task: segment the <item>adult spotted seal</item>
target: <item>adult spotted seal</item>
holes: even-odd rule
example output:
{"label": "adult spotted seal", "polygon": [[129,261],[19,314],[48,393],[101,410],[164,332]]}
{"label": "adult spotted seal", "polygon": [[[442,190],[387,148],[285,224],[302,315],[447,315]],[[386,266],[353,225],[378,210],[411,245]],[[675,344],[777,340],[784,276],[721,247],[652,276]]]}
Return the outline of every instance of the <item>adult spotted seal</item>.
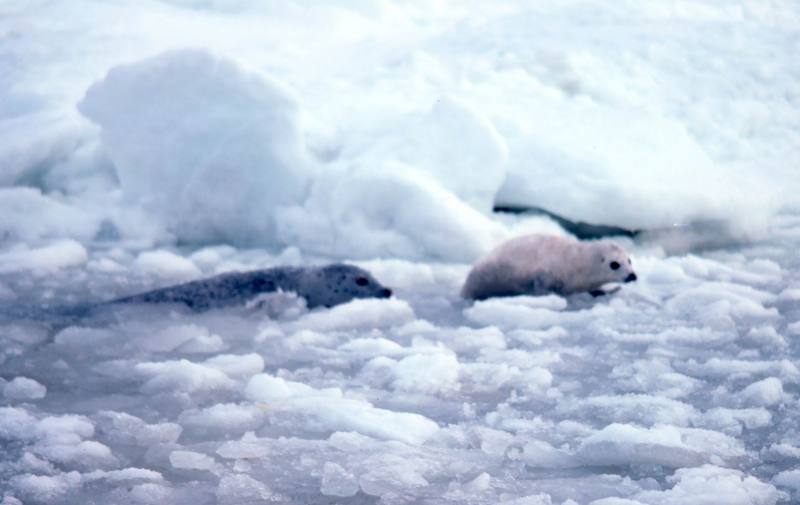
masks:
{"label": "adult spotted seal", "polygon": [[534,234],[515,238],[502,244],[476,263],[470,272],[462,289],[463,298],[479,300],[498,296],[559,294],[566,295],[589,291],[594,297],[607,293],[601,288],[606,283],[635,281],[637,277],[633,270],[631,260],[623,248],[616,244],[606,241],[581,242],[567,237]]}
{"label": "adult spotted seal", "polygon": [[293,292],[305,299],[307,308],[330,307],[351,301],[356,298],[389,298],[393,292],[375,280],[370,273],[358,267],[344,264],[333,264],[319,267],[278,267],[255,271],[226,273],[213,277],[155,290],[107,302],[112,304],[129,303],[139,304],[160,303],[183,304],[196,312],[245,304],[261,295],[278,291]]}

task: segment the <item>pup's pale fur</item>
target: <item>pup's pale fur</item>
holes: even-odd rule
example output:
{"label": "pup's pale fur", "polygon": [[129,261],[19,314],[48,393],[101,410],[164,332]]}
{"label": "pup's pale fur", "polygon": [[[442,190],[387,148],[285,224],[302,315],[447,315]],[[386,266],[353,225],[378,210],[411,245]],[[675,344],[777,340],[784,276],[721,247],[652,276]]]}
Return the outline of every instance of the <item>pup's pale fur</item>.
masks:
{"label": "pup's pale fur", "polygon": [[596,296],[604,293],[600,286],[610,282],[628,282],[636,280],[629,257],[621,246],[605,241],[580,242],[570,238],[547,235],[528,235],[515,238],[502,244],[475,264],[468,276],[462,290],[462,297],[477,300],[498,296],[559,294],[566,295],[583,292],[589,292]]}

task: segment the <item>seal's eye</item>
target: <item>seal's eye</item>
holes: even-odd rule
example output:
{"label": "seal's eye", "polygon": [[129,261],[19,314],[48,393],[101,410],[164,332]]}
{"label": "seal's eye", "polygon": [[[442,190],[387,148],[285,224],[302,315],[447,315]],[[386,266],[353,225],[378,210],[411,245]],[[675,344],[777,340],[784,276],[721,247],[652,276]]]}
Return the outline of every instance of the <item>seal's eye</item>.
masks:
{"label": "seal's eye", "polygon": [[355,279],[355,283],[360,286],[366,286],[369,282],[367,278],[363,277],[358,277]]}
{"label": "seal's eye", "polygon": [[610,267],[612,270],[616,270],[620,268],[620,264],[616,261],[613,261],[610,263]]}

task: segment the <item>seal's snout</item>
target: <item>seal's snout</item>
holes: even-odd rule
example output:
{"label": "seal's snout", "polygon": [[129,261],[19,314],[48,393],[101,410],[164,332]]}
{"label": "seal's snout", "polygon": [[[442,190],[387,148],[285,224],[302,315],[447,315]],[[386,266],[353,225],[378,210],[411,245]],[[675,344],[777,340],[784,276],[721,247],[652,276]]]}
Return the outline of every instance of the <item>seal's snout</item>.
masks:
{"label": "seal's snout", "polygon": [[385,288],[381,290],[380,295],[383,298],[387,298],[391,297],[392,293],[392,290],[387,288]]}
{"label": "seal's snout", "polygon": [[625,278],[624,282],[629,283],[627,282],[632,282],[637,280],[637,276],[635,273],[631,273]]}

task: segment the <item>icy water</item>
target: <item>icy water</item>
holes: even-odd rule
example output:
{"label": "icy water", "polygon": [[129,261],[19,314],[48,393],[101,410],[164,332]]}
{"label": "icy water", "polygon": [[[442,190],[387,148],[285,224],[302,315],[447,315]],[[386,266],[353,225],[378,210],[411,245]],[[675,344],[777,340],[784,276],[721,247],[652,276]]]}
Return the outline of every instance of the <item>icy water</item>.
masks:
{"label": "icy water", "polygon": [[[21,503],[276,503],[575,504],[794,503],[798,498],[800,448],[797,357],[800,316],[800,214],[782,214],[766,238],[748,246],[668,256],[655,247],[628,243],[640,281],[606,298],[519,297],[468,304],[456,295],[469,265],[420,263],[397,260],[361,262],[395,292],[390,300],[359,300],[328,310],[308,311],[291,299],[268,314],[256,307],[192,314],[171,308],[131,307],[59,328],[58,318],[6,319],[1,327],[0,481],[7,505]],[[176,256],[158,276],[134,275],[138,255],[133,249],[97,247],[84,265],[45,274],[4,273],[0,291],[6,307],[79,304],[134,292],[186,274]],[[262,251],[217,247],[184,254],[203,273],[308,261],[293,250],[275,257]]]}
{"label": "icy water", "polygon": [[[792,1],[672,0],[653,2],[422,0],[261,1],[239,0],[0,0],[0,505],[63,504],[487,504],[547,505],[784,504],[800,502],[797,339],[800,334],[800,114],[800,3]],[[535,208],[577,222],[652,232],[624,241],[640,280],[609,297],[517,298],[468,303],[457,296],[470,264],[504,240],[527,232],[565,233],[552,218],[492,214],[492,208]],[[126,306],[85,315],[75,307],[231,271],[349,261],[370,270],[395,296],[310,311],[289,294],[244,307],[194,314],[172,307]]]}

